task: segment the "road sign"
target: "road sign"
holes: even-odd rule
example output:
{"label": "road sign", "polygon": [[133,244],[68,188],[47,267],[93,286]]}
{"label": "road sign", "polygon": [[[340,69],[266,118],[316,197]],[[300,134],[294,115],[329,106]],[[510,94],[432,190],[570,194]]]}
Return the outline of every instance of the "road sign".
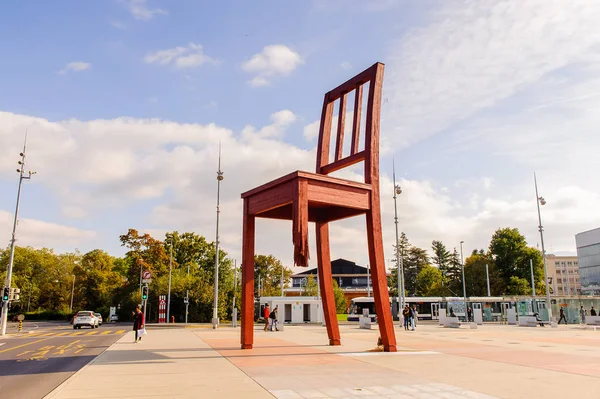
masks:
{"label": "road sign", "polygon": [[19,314],[17,317],[18,321],[23,321],[25,317],[23,314]]}
{"label": "road sign", "polygon": [[145,271],[144,271],[142,275],[142,279],[151,279],[151,272],[147,270]]}

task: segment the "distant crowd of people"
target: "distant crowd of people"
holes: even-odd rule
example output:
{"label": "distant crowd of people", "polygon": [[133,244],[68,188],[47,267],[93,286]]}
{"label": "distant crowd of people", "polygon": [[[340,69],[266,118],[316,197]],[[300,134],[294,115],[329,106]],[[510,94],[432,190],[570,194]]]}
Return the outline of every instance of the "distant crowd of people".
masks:
{"label": "distant crowd of people", "polygon": [[274,330],[279,332],[278,323],[278,305],[271,311],[268,304],[266,304],[263,313],[265,324],[264,330],[265,332]]}
{"label": "distant crowd of people", "polygon": [[418,312],[415,304],[414,306],[413,304],[412,308],[407,304],[402,311],[402,313],[404,321],[404,329],[414,331],[416,327],[418,316]]}

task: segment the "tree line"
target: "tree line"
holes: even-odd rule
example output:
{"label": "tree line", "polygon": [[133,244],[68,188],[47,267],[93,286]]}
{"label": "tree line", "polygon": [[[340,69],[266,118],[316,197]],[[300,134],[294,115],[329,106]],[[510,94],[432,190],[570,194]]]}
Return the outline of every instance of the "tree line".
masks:
{"label": "tree line", "polygon": [[[20,301],[11,303],[11,313],[27,313],[29,318],[65,318],[79,310],[94,310],[107,317],[111,306],[116,307],[120,320],[129,320],[132,310],[142,302],[140,286],[141,272],[146,269],[152,273],[152,280],[149,285],[148,320],[158,320],[158,295],[166,295],[168,291],[169,268],[172,263],[170,314],[179,322],[186,320],[184,299],[189,291],[189,322],[209,322],[212,316],[216,245],[196,233],[175,231],[167,233],[163,241],[129,228],[127,233],[119,237],[121,245],[127,249],[125,257],[115,257],[98,248],[83,254],[78,252],[58,254],[47,248],[15,247],[12,286],[21,289]],[[234,291],[234,260],[224,251],[219,249],[219,288],[218,315],[221,320],[231,320],[234,292],[238,309],[240,305],[240,265],[237,265],[237,290]],[[272,255],[255,255],[255,282],[261,281],[261,295],[280,295],[281,282],[287,287],[293,272]],[[7,265],[9,260],[9,249],[0,251],[0,264]],[[5,279],[6,270],[2,270],[0,278]],[[259,284],[255,284],[257,297]]]}
{"label": "tree line", "polygon": [[[514,295],[532,295],[531,276],[531,262],[533,267],[536,295],[544,295],[545,289],[542,254],[538,249],[528,246],[525,237],[515,228],[498,228],[493,235],[487,249],[474,250],[464,261],[464,270],[467,296],[487,296],[486,264],[488,267],[491,296]],[[443,242],[435,240],[431,243],[431,257],[426,250],[411,244],[403,232],[393,252],[401,257],[404,270],[405,296],[463,296],[461,255],[456,248],[449,250]],[[389,282],[391,295],[398,296],[398,263],[392,268]]]}

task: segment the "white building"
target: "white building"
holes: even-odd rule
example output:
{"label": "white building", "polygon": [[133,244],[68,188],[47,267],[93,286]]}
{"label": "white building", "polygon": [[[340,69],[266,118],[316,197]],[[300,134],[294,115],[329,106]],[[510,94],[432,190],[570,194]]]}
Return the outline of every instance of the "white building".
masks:
{"label": "white building", "polygon": [[577,252],[581,282],[581,290],[583,295],[600,295],[600,228],[580,233],[575,236],[576,240]]}

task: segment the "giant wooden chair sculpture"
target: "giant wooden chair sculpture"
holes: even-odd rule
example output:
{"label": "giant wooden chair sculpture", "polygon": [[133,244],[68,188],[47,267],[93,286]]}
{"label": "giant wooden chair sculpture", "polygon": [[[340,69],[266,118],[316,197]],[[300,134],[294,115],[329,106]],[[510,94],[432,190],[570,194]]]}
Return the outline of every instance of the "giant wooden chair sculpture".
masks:
{"label": "giant wooden chair sculpture", "polygon": [[[381,98],[384,64],[376,64],[329,92],[325,94],[321,120],[317,153],[316,174],[297,171],[242,194],[244,202],[242,270],[242,308],[241,349],[251,349],[253,345],[255,217],[292,220],[293,224],[294,263],[299,266],[307,266],[309,254],[308,235],[308,222],[316,222],[316,230],[318,271],[324,314],[330,345],[341,345],[332,282],[329,237],[329,222],[365,213],[374,297],[380,332],[385,351],[396,352],[396,343],[389,303],[382,239],[379,186],[379,134]],[[365,183],[361,183],[330,177],[328,174],[352,165],[364,160]],[[355,92],[350,155],[343,157],[346,108],[348,96],[351,91]],[[364,150],[359,149],[363,86],[369,84],[366,118]],[[339,99],[339,110],[334,160],[330,163],[330,144],[334,102]]]}

